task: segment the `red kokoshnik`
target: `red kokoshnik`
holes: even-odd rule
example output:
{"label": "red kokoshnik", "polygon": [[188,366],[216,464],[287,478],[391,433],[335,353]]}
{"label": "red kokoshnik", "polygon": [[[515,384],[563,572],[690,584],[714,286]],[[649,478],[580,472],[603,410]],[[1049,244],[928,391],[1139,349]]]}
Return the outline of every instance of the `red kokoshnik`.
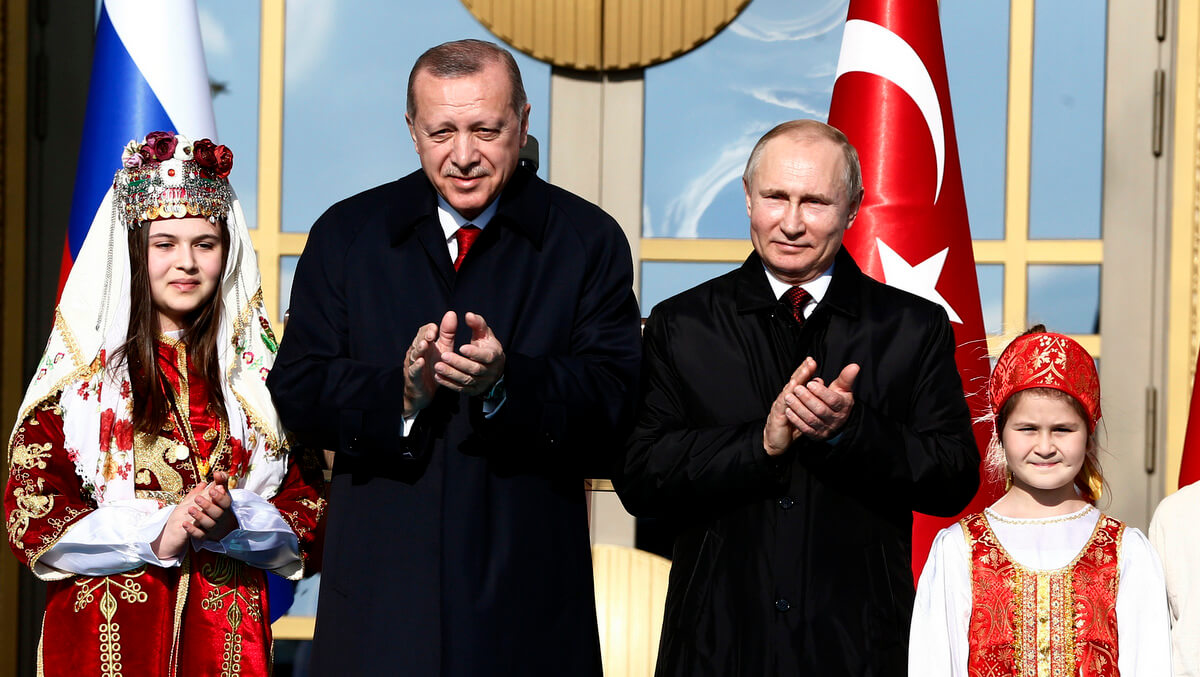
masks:
{"label": "red kokoshnik", "polygon": [[1093,432],[1101,416],[1099,380],[1094,361],[1085,349],[1072,339],[1058,333],[1043,332],[1023,335],[1013,340],[1000,356],[989,380],[988,393],[992,411],[998,413],[1010,397],[1017,392],[1033,388],[1050,388],[1069,394],[1082,404],[1087,413],[1089,433]]}

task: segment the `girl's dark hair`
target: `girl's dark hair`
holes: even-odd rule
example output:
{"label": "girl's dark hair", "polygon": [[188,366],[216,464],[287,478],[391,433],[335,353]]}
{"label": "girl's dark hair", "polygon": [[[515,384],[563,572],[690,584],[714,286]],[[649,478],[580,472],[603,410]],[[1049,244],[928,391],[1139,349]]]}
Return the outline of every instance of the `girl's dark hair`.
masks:
{"label": "girl's dark hair", "polygon": [[[130,313],[127,339],[108,360],[111,369],[127,362],[132,394],[132,421],[136,431],[157,435],[171,416],[171,404],[164,387],[165,380],[158,364],[157,345],[161,329],[151,293],[148,260],[150,222],[144,222],[128,231],[128,245],[130,269]],[[225,219],[219,219],[218,223],[222,247],[222,270],[212,297],[191,316],[181,338],[186,345],[189,360],[205,381],[210,405],[220,419],[226,417],[218,355],[218,336],[223,307],[220,289],[229,250],[229,234]],[[180,408],[186,411],[187,403],[179,403]]]}

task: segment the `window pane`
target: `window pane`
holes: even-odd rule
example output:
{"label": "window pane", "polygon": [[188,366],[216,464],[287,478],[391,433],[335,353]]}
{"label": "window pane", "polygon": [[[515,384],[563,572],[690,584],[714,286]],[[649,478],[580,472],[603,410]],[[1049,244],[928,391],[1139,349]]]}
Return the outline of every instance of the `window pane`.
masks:
{"label": "window pane", "polygon": [[976,264],[979,291],[981,300],[985,333],[989,335],[999,335],[1003,333],[1003,308],[1004,266],[1000,264]]}
{"label": "window pane", "polygon": [[280,304],[277,317],[284,318],[290,304],[290,294],[299,257],[299,256],[286,255],[279,257],[280,275],[279,280],[280,288],[279,293]]}
{"label": "window pane", "polygon": [[708,280],[740,267],[741,262],[642,262],[641,267],[641,292],[639,296],[642,315],[647,317],[654,305],[668,298]]}
{"label": "window pane", "polygon": [[1038,2],[1035,6],[1031,174],[1030,179],[1030,217],[1029,234],[1031,238],[1100,238],[1101,224],[1107,3],[1098,0],[1094,2]]}
{"label": "window pane", "polygon": [[732,24],[708,42],[684,56],[645,70],[645,116],[643,237],[747,238],[748,226],[740,178],[752,146],[763,133],[782,121],[804,117],[826,120],[848,2],[801,3],[794,0],[753,0]]}
{"label": "window pane", "polygon": [[[400,3],[389,0],[360,0],[352,3],[327,0],[290,0],[287,4],[285,73],[282,230],[303,233],[334,202],[369,188],[399,178],[420,167],[404,121],[408,72],[424,50],[451,39],[476,38],[498,42],[459,2]],[[541,143],[541,157],[548,157],[549,66],[510,49],[516,58],[532,108],[530,131]],[[548,176],[548,162],[541,162],[539,176]]]}
{"label": "window pane", "polygon": [[258,123],[260,40],[260,19],[259,4],[232,0],[202,0],[197,7],[208,72],[213,88],[212,97],[219,143],[227,145],[235,152],[235,166],[230,178],[241,202],[251,228],[257,227]]}
{"label": "window pane", "polygon": [[941,0],[940,11],[943,37],[960,161],[972,235],[977,239],[1004,239],[1008,72],[1010,3],[1005,0]]}
{"label": "window pane", "polygon": [[1029,325],[1043,322],[1050,331],[1069,334],[1098,334],[1100,330],[1100,265],[1028,265],[1028,294],[1027,321]]}

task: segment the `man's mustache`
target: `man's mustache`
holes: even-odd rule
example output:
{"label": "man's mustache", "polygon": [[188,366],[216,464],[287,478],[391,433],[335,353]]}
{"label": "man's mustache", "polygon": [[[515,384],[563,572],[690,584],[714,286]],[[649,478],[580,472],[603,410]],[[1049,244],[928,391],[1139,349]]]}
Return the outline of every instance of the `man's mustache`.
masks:
{"label": "man's mustache", "polygon": [[468,171],[464,172],[457,167],[451,165],[443,169],[442,174],[444,177],[466,179],[478,178],[490,176],[491,172],[486,168],[480,165],[476,165]]}

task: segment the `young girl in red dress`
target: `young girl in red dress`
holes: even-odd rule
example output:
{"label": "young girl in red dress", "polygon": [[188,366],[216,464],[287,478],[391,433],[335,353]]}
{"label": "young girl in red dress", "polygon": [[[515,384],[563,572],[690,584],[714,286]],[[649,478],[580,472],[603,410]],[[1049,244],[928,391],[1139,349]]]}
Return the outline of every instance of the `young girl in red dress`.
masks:
{"label": "young girl in red dress", "polygon": [[9,443],[9,473],[4,502],[9,543],[18,558],[49,584],[38,659],[39,674],[162,675],[267,675],[271,668],[271,642],[264,570],[298,580],[322,507],[319,466],[288,447],[263,380],[274,362],[275,341],[263,307],[257,265],[242,211],[227,180],[233,153],[207,140],[192,141],[172,133],[155,132],[126,146],[114,183],[66,282],[46,350],[30,384]]}
{"label": "young girl in red dress", "polygon": [[1170,649],[1164,584],[1160,565],[1143,534],[1095,508],[1104,488],[1095,431],[1101,415],[1099,382],[1093,359],[1076,341],[1038,326],[1013,341],[998,359],[987,388],[996,426],[987,461],[990,468],[1005,475],[1009,489],[996,503],[939,533],[919,582],[911,630],[910,675],[933,676],[1109,677],[1170,674]]}

